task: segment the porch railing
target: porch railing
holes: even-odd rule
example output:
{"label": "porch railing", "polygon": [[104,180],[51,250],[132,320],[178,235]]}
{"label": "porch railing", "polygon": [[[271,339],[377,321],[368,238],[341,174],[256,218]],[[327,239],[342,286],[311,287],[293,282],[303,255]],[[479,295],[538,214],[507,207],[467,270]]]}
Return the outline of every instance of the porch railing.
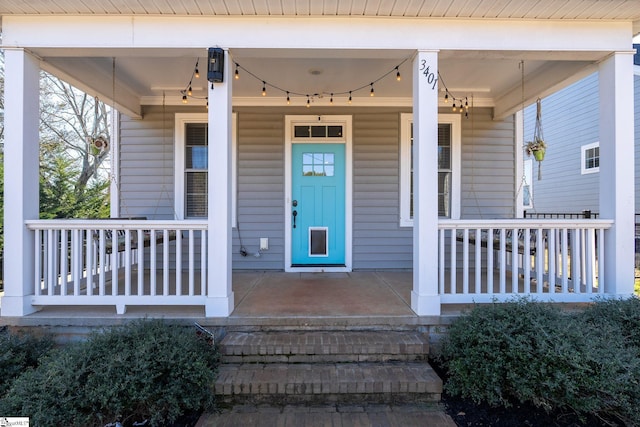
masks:
{"label": "porch railing", "polygon": [[33,305],[114,305],[118,313],[124,313],[127,305],[204,305],[207,288],[207,223],[200,221],[99,220],[35,220],[25,222],[28,229],[34,231],[35,244],[33,284],[34,288]]}
{"label": "porch railing", "polygon": [[595,294],[606,294],[606,285],[603,281],[605,232],[614,222],[610,220],[580,219],[527,220],[440,220],[439,225],[439,291],[442,303],[462,303],[502,301],[519,296],[531,295],[534,299],[561,302],[577,302],[591,300]]}

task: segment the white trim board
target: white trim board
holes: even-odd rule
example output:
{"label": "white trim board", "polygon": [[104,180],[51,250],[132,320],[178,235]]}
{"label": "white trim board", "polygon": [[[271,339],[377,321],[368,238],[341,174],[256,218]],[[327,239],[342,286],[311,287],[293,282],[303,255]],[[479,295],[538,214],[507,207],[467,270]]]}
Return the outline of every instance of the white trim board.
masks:
{"label": "white trim board", "polygon": [[[352,224],[353,180],[352,149],[353,145],[352,134],[352,115],[286,115],[285,120],[285,160],[284,164],[285,188],[284,222],[285,226],[285,251],[284,268],[286,272],[352,272],[352,254],[353,246],[352,237],[353,233]],[[340,124],[344,125],[345,147],[345,267],[308,266],[302,267],[292,267],[291,230],[292,226],[291,217],[292,184],[291,165],[292,160],[293,126],[298,123],[331,124]]]}

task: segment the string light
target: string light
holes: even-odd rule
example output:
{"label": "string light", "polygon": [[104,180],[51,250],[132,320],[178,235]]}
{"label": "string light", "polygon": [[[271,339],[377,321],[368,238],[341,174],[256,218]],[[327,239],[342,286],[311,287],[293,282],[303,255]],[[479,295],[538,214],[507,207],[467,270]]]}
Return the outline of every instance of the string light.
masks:
{"label": "string light", "polygon": [[468,97],[461,98],[457,98],[451,94],[444,81],[440,73],[438,71],[438,78],[439,84],[442,84],[445,93],[444,98],[444,103],[447,104],[450,97],[453,102],[452,106],[452,110],[454,113],[459,111],[460,113],[464,113],[466,118],[470,117],[469,116],[469,106]]}
{"label": "string light", "polygon": [[[275,89],[286,93],[286,99],[287,105],[291,105],[291,96],[306,96],[307,100],[306,105],[308,109],[311,105],[311,98],[322,97],[320,93],[308,94],[299,93],[287,90],[267,82],[243,67],[239,63],[234,61],[235,66],[234,79],[238,81],[240,77],[239,72],[241,69],[251,76],[262,82],[262,96],[267,96],[266,87],[268,85]],[[351,105],[353,100],[353,93],[363,90],[368,86],[370,87],[369,95],[371,97],[375,96],[374,84],[380,81],[395,71],[396,80],[401,82],[402,78],[399,68],[413,57],[408,57],[384,74],[368,84],[347,91],[339,92],[330,92],[329,103],[333,106],[334,99],[334,95],[344,95],[348,94],[348,104]],[[446,105],[451,97],[453,103],[452,108],[454,112],[465,112],[465,116],[468,117],[469,105],[467,96],[463,99],[451,95],[442,78],[438,71],[439,83],[444,86],[444,102]],[[182,95],[182,101],[184,104],[188,103],[188,97],[193,96],[192,86],[193,78],[200,78],[199,67],[199,59],[198,57],[191,78],[185,90],[181,91]],[[200,98],[207,99],[207,109],[208,107],[208,98]],[[214,88],[213,82],[210,89]]]}
{"label": "string light", "polygon": [[[185,89],[180,91],[182,95],[182,103],[187,105],[188,101],[188,97],[192,97],[200,99],[209,99],[205,97],[193,97],[193,82],[194,78],[198,79],[200,77],[199,68],[199,58],[197,58],[191,77],[188,83],[185,87]],[[212,84],[212,90],[213,88],[213,82]],[[207,102],[207,108],[208,106],[208,100]]]}
{"label": "string light", "polygon": [[287,97],[287,103],[289,104],[292,96],[307,97],[310,103],[313,98],[322,98],[323,94],[329,94],[329,103],[332,103],[334,96],[345,95],[349,94],[349,104],[351,104],[353,99],[353,93],[366,89],[368,86],[370,89],[370,96],[375,96],[375,92],[374,85],[391,74],[395,72],[396,80],[401,81],[401,76],[399,68],[406,62],[413,58],[412,56],[405,59],[378,78],[367,84],[350,90],[337,92],[337,91],[320,93],[308,94],[291,91],[264,80],[260,77],[242,66],[242,65],[235,61],[234,62],[236,69],[235,68],[234,78],[238,79],[240,70],[244,71],[247,74],[259,81],[263,83],[263,88],[262,95],[266,97],[266,87],[267,85],[274,89],[285,93]]}

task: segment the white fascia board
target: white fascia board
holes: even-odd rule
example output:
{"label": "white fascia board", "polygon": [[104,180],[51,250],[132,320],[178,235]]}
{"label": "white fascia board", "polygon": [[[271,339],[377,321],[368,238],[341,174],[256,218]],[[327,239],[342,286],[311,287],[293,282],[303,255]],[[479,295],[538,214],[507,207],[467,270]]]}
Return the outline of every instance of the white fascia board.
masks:
{"label": "white fascia board", "polygon": [[314,49],[429,49],[452,50],[549,51],[616,51],[628,49],[633,30],[631,22],[615,21],[452,19],[376,17],[248,17],[165,17],[133,16],[3,16],[3,46],[80,48],[179,48],[196,47]]}

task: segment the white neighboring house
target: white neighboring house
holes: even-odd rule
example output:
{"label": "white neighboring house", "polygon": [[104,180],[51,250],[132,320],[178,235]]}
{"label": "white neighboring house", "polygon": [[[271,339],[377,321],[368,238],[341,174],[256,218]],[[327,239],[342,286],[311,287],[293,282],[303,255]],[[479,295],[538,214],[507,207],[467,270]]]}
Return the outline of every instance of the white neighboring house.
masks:
{"label": "white neighboring house", "polygon": [[[560,217],[570,214],[590,213],[596,217],[599,210],[600,178],[600,154],[598,73],[594,72],[583,79],[541,100],[543,115],[543,131],[548,147],[542,166],[542,180],[537,179],[537,162],[531,157],[525,156],[526,183],[531,189],[531,197],[523,199],[523,206],[527,213],[526,217]],[[635,51],[634,60],[634,115],[635,179],[628,182],[635,184],[635,213],[640,213],[640,63],[639,44],[633,44]],[[530,140],[534,131],[536,109],[534,104],[525,110],[525,140]]]}
{"label": "white neighboring house", "polygon": [[[26,316],[48,306],[115,306],[118,314],[132,305],[205,307],[206,317],[228,317],[234,309],[233,268],[301,272],[413,268],[412,310],[420,316],[439,315],[444,304],[503,301],[520,294],[557,302],[587,302],[597,296],[616,297],[633,294],[633,153],[634,149],[632,37],[640,32],[640,13],[635,0],[613,0],[609,7],[585,7],[583,0],[482,2],[473,7],[461,1],[416,2],[337,0],[332,2],[239,0],[187,2],[134,1],[119,5],[72,0],[53,0],[47,3],[5,2],[0,4],[5,62],[5,233],[5,290],[1,316]],[[121,112],[114,120],[113,220],[38,221],[38,78],[41,68],[104,100]],[[599,195],[599,220],[521,220],[522,108],[561,89],[598,70],[599,185],[610,190]],[[245,257],[247,247],[253,252],[262,248],[262,257]]]}

